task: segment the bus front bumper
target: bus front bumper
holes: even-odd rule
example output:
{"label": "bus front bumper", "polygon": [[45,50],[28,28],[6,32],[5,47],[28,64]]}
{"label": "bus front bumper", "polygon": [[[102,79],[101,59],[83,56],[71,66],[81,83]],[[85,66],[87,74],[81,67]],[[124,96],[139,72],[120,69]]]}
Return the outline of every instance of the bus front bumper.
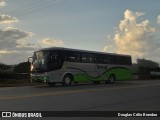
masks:
{"label": "bus front bumper", "polygon": [[34,82],[45,83],[49,81],[48,76],[31,76],[31,82]]}

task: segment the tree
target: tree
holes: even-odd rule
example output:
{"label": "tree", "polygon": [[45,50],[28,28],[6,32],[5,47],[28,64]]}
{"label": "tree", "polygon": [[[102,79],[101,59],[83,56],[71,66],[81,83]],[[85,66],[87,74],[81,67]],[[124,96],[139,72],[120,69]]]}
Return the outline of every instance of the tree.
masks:
{"label": "tree", "polygon": [[11,66],[1,63],[0,64],[0,71],[3,71],[11,68]]}
{"label": "tree", "polygon": [[20,63],[14,67],[14,71],[20,73],[29,73],[31,68],[30,69],[31,65],[29,62],[22,62],[24,63]]}

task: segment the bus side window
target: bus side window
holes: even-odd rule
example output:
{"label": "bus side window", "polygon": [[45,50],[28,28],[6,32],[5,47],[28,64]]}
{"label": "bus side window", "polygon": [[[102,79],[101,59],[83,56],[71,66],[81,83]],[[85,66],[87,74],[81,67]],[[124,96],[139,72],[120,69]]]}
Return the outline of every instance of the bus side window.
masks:
{"label": "bus side window", "polygon": [[86,53],[82,53],[81,56],[81,61],[85,63],[87,63],[87,54]]}
{"label": "bus side window", "polygon": [[94,58],[93,54],[81,53],[81,61],[85,63],[93,63],[94,62]]}
{"label": "bus side window", "polygon": [[80,62],[80,53],[79,52],[69,51],[65,51],[65,59],[66,61],[75,62]]}
{"label": "bus side window", "polygon": [[75,62],[80,62],[80,53],[78,52],[73,53],[75,54]]}
{"label": "bus side window", "polygon": [[87,55],[88,60],[87,60],[89,63],[93,63],[94,62],[94,58],[93,54],[88,54],[88,57]]}
{"label": "bus side window", "polygon": [[50,56],[49,61],[49,66],[50,70],[53,70],[61,68],[62,64],[62,60],[60,56],[58,55],[54,55],[54,54]]}
{"label": "bus side window", "polygon": [[65,59],[63,60],[73,62],[75,58],[71,55],[71,51],[65,51],[64,53]]}
{"label": "bus side window", "polygon": [[107,64],[107,59],[105,55],[101,54],[97,55],[96,56],[96,63],[101,64]]}

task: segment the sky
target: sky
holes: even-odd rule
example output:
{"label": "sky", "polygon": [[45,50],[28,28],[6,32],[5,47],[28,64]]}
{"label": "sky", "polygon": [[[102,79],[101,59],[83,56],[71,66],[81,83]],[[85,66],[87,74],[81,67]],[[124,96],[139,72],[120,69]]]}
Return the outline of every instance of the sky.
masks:
{"label": "sky", "polygon": [[0,62],[7,64],[17,64],[22,62],[26,62],[28,57],[33,55],[33,52],[42,48],[59,46],[58,47],[72,48],[96,51],[101,51],[109,53],[115,53],[131,55],[132,57],[132,61],[135,62],[137,58],[144,58],[148,60],[152,60],[156,62],[160,63],[160,21],[160,7],[159,9],[160,1],[158,0],[133,0],[135,1],[127,0],[0,0]]}

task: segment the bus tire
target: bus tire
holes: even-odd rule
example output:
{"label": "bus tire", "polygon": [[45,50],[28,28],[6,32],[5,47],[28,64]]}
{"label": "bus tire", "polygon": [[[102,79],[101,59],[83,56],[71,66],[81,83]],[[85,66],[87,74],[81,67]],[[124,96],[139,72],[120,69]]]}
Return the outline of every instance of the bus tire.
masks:
{"label": "bus tire", "polygon": [[62,85],[63,84],[65,86],[70,86],[73,80],[73,76],[69,74],[66,74],[63,79]]}
{"label": "bus tire", "polygon": [[113,84],[115,82],[116,78],[114,74],[112,74],[108,77],[110,78],[106,81],[106,83]]}

